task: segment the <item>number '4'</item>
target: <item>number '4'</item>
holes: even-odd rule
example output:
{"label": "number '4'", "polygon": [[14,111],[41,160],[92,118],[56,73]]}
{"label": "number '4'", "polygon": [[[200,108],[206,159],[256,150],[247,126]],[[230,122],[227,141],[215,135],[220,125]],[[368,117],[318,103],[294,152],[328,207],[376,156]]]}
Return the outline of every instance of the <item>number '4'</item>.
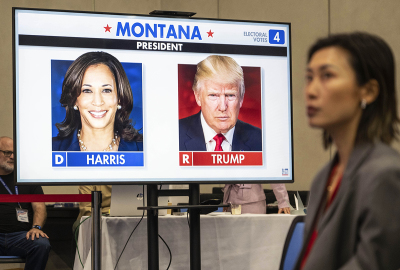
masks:
{"label": "number '4'", "polygon": [[279,36],[279,32],[278,31],[273,39],[274,40],[278,42],[278,44],[280,40]]}

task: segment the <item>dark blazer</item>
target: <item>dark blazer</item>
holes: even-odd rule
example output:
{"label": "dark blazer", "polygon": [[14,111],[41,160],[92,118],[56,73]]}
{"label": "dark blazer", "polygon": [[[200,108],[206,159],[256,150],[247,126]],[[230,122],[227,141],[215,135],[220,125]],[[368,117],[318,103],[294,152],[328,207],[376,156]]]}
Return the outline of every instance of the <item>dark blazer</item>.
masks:
{"label": "dark blazer", "polygon": [[[201,112],[193,115],[179,120],[179,151],[206,151],[206,143],[204,137],[203,130],[201,124]],[[242,121],[238,120],[235,127],[232,144],[232,151],[262,151],[262,136],[261,129],[258,128]]]}
{"label": "dark blazer", "polygon": [[[396,151],[387,145],[379,142],[375,144],[361,144],[356,146],[351,155],[336,197],[327,211],[323,213],[326,203],[326,185],[332,166],[336,163],[337,157],[323,168],[314,179],[310,194],[310,202],[308,207],[305,228],[305,243],[307,243],[313,231],[313,224],[317,222],[316,226],[318,234],[303,270],[316,269],[332,270],[337,269],[347,270],[368,269],[381,269],[388,270],[400,268],[400,156]],[[297,270],[299,266],[300,258],[297,265]],[[305,244],[302,253],[304,255]]]}
{"label": "dark blazer", "polygon": [[[65,138],[53,137],[52,140],[52,151],[80,151],[79,140],[78,142],[77,135],[77,130],[75,130],[74,133],[69,136]],[[137,141],[129,142],[125,141],[121,138],[118,149],[118,151],[143,151],[143,142],[135,142]]]}

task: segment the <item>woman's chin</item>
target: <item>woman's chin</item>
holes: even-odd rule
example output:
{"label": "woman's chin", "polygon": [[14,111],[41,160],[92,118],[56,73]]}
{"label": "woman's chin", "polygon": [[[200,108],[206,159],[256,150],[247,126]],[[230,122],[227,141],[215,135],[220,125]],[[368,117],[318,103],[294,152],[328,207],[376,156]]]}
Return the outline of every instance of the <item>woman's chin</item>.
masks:
{"label": "woman's chin", "polygon": [[309,125],[311,128],[318,129],[322,129],[326,130],[327,126],[323,124],[319,123],[311,122],[309,120]]}
{"label": "woman's chin", "polygon": [[312,119],[308,119],[308,125],[313,128],[321,128],[321,126]]}
{"label": "woman's chin", "polygon": [[82,127],[82,129],[86,130],[85,129],[93,131],[98,131],[105,130],[111,125],[107,123],[91,123],[90,125],[86,125],[85,127]]}

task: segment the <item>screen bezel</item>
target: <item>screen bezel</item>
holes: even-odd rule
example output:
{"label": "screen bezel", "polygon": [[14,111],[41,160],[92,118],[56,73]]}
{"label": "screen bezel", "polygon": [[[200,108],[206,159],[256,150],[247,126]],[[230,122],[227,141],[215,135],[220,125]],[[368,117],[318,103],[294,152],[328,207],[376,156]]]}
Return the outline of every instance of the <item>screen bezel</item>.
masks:
{"label": "screen bezel", "polygon": [[[282,183],[294,183],[294,158],[293,135],[293,111],[292,76],[292,57],[291,34],[291,23],[287,22],[260,21],[250,20],[243,20],[221,19],[193,17],[179,17],[163,15],[152,15],[134,14],[122,13],[100,12],[69,10],[48,9],[12,7],[12,38],[13,76],[13,116],[14,148],[14,180],[15,184],[52,186],[83,185],[116,185],[139,184],[189,184],[193,183],[202,184],[215,184],[238,183],[263,183],[267,184]],[[16,59],[15,28],[15,15],[17,10],[24,11],[55,12],[81,14],[93,14],[133,16],[148,18],[170,18],[177,19],[181,18],[187,20],[197,20],[225,22],[236,22],[261,23],[280,24],[288,27],[288,50],[289,72],[288,76],[289,82],[289,104],[288,108],[290,109],[290,135],[291,159],[290,168],[292,179],[290,180],[245,180],[208,180],[203,181],[195,180],[182,180],[178,181],[170,180],[137,181],[136,179],[129,179],[129,181],[102,181],[94,182],[95,181],[86,182],[17,182],[17,172],[18,148],[16,136],[17,132],[16,113],[17,115],[16,102]]]}

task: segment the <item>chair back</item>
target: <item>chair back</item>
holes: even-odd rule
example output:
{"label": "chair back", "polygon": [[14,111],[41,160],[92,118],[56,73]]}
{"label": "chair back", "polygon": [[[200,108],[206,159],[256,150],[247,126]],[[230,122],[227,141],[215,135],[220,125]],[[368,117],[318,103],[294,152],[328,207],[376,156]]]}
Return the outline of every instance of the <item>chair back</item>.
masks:
{"label": "chair back", "polygon": [[25,263],[25,259],[22,258],[17,256],[0,256],[0,264],[5,263],[9,263],[7,264],[14,263]]}
{"label": "chair back", "polygon": [[302,247],[303,241],[304,226],[305,216],[296,216],[292,222],[287,235],[285,242],[279,269],[282,270],[293,270],[295,266]]}

